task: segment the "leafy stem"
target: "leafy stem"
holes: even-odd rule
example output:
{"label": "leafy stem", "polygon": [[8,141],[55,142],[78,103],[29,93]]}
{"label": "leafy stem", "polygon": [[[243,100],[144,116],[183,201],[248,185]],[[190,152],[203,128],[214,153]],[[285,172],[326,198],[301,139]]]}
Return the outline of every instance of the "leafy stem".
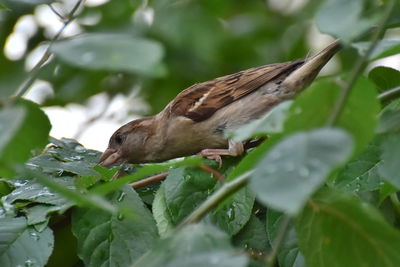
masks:
{"label": "leafy stem", "polygon": [[344,107],[346,103],[348,97],[351,91],[365,67],[367,61],[377,44],[385,30],[386,25],[394,8],[395,2],[394,0],[390,0],[385,10],[380,23],[378,26],[371,39],[370,44],[366,52],[363,56],[360,56],[356,62],[350,75],[349,81],[345,84],[339,96],[339,98],[334,107],[331,115],[327,122],[327,126],[334,126],[339,118]]}
{"label": "leafy stem", "polygon": [[51,48],[55,41],[57,41],[68,25],[76,18],[75,14],[78,9],[85,0],[78,0],[67,16],[67,18],[64,22],[63,25],[56,34],[50,41],[48,46],[43,55],[36,65],[32,68],[27,77],[18,88],[16,91],[15,96],[19,97],[23,96],[35,81],[37,78],[41,70],[44,65],[48,60],[52,54],[51,52]]}

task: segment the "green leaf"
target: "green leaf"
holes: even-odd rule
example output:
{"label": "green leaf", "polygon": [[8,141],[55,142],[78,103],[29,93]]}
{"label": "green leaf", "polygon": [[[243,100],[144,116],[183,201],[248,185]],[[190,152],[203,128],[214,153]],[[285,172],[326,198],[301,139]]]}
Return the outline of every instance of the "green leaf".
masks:
{"label": "green leaf", "polygon": [[227,200],[223,202],[209,215],[209,219],[212,223],[220,228],[230,235],[234,235],[238,233],[247,223],[251,216],[255,198],[254,193],[246,187],[235,193],[232,197]]}
{"label": "green leaf", "polygon": [[58,42],[53,45],[52,51],[64,61],[69,64],[80,67],[98,70],[125,71],[152,76],[158,76],[163,75],[165,71],[161,61],[164,53],[163,48],[160,43],[150,40],[137,37],[132,37],[127,35],[107,34],[87,34]]}
{"label": "green leaf", "polygon": [[319,29],[323,33],[330,34],[347,42],[349,42],[367,30],[373,25],[374,21],[371,19],[364,18],[361,16],[363,11],[364,1],[362,0],[354,0],[350,1],[344,0],[328,0],[323,3],[316,15],[316,23]]}
{"label": "green leaf", "polygon": [[377,129],[378,134],[379,133],[395,133],[400,131],[400,109],[394,109],[388,108],[383,110]]}
{"label": "green leaf", "polygon": [[286,101],[275,107],[262,118],[254,121],[239,128],[228,134],[230,136],[232,136],[232,139],[238,141],[243,141],[261,135],[276,133],[283,132],[284,124],[286,117],[289,108],[293,101]]}
{"label": "green leaf", "polygon": [[11,10],[4,5],[5,4],[0,4],[0,10]]}
{"label": "green leaf", "polygon": [[[52,205],[57,206],[61,209],[63,209],[71,206],[72,203],[66,198],[63,196],[50,190],[49,188],[37,182],[37,181],[32,180],[27,182],[22,186],[17,188],[10,194],[4,197],[3,201],[12,204],[18,201],[28,201],[31,203],[39,203]],[[74,182],[72,177],[60,177],[52,180],[56,183],[62,186],[69,188],[74,188]]]}
{"label": "green leaf", "polygon": [[165,266],[184,267],[188,266],[195,267],[212,266],[225,267],[236,267],[247,266],[247,258],[234,250],[231,246],[228,235],[217,229],[209,225],[197,224],[189,225],[177,232],[172,236],[160,241],[151,251],[133,265],[137,267],[153,267]]}
{"label": "green leaf", "polygon": [[298,217],[296,227],[299,243],[300,250],[304,256],[308,267],[333,266],[378,266],[393,267],[398,266],[400,259],[400,255],[397,250],[400,246],[400,233],[387,223],[376,209],[354,197],[334,191],[329,190],[325,190],[316,195],[314,199],[310,200],[302,214]]}
{"label": "green leaf", "polygon": [[362,192],[371,191],[379,189],[381,181],[381,178],[378,172],[378,169],[381,163],[381,159],[380,156],[381,152],[380,148],[378,144],[374,142],[367,147],[361,154],[346,164],[344,168],[340,170],[335,179],[334,183],[336,187],[342,190],[349,192]]}
{"label": "green leaf", "polygon": [[[355,154],[361,152],[374,136],[380,105],[375,87],[369,80],[364,77],[359,77],[348,98],[345,106],[338,120],[336,126],[344,129],[353,136],[355,143]],[[300,95],[296,99],[290,109],[290,113],[285,124],[285,134],[292,133],[302,130],[308,130],[325,126],[327,121],[331,114],[341,89],[336,83],[328,79],[320,79],[312,85]]]}
{"label": "green leaf", "polygon": [[0,167],[0,176],[7,177],[13,174],[12,168],[16,166],[15,165],[23,163],[30,157],[33,150],[37,149],[41,149],[47,144],[47,140],[51,125],[47,117],[39,107],[39,106],[29,101],[18,99],[12,106],[8,107],[1,103],[0,104],[4,108],[0,109]]}
{"label": "green leaf", "polygon": [[157,231],[155,223],[149,211],[145,206],[135,191],[129,187],[124,187],[123,189],[114,193],[110,196],[110,200],[114,205],[119,205],[134,214],[133,218],[117,214],[112,214],[95,209],[89,208],[79,208],[73,213],[72,228],[74,234],[78,240],[78,255],[84,262],[86,266],[129,266],[148,250],[152,248],[157,238]]}
{"label": "green leaf", "polygon": [[[368,59],[371,61],[390,56],[400,53],[400,40],[390,40],[384,39],[386,40],[382,40],[378,41],[375,47],[372,51]],[[371,42],[356,42],[358,43],[353,43],[352,46],[357,49],[359,54],[362,56],[364,56],[371,44]]]}
{"label": "green leaf", "polygon": [[[277,257],[280,267],[296,267],[305,266],[304,259],[303,255],[299,251],[297,238],[294,226],[290,225],[287,233],[283,241],[281,246],[278,251]],[[267,209],[267,230],[268,236],[271,246],[272,246],[278,235],[281,225],[283,217],[284,217],[282,213],[275,211],[271,209]]]}
{"label": "green leaf", "polygon": [[165,198],[165,191],[164,182],[159,188],[159,189],[156,193],[152,206],[152,210],[155,221],[157,226],[158,232],[161,238],[165,238],[173,230],[175,225],[172,222],[172,220],[168,210]]}
{"label": "green leaf", "polygon": [[93,169],[92,171],[93,164],[89,164],[86,162],[79,160],[67,162],[63,162],[56,159],[52,156],[43,154],[29,160],[27,166],[33,169],[41,169],[43,172],[56,175],[62,175],[64,172],[76,174],[84,176],[96,176],[97,174]]}
{"label": "green leaf", "polygon": [[17,218],[0,218],[0,266],[8,267],[9,266],[44,266],[47,262],[49,257],[53,250],[54,242],[53,234],[49,227],[42,232],[38,232],[31,227],[28,227],[24,218],[19,217]]}
{"label": "green leaf", "polygon": [[49,213],[60,211],[60,208],[56,206],[52,205],[48,205],[40,204],[42,205],[37,205],[30,207],[28,207],[26,211],[27,223],[29,225],[34,225],[36,224],[47,223],[43,225],[47,225],[49,219],[48,217]]}
{"label": "green leaf", "polygon": [[382,161],[378,168],[378,172],[383,178],[385,180],[394,186],[399,189],[400,187],[400,181],[399,164],[398,160],[400,157],[400,135],[396,132],[385,137],[381,144],[382,156],[381,155]]}
{"label": "green leaf", "polygon": [[368,75],[368,78],[372,80],[377,86],[378,87],[380,92],[384,91],[400,86],[400,73],[398,70],[391,68],[382,66],[378,66],[371,70]]}
{"label": "green leaf", "polygon": [[298,213],[312,193],[324,182],[328,174],[336,167],[344,162],[350,155],[352,148],[352,141],[349,135],[341,130],[335,129],[321,129],[308,132],[300,133],[287,137],[270,150],[261,161],[257,167],[250,182],[251,189],[256,193],[257,199],[266,205],[278,210],[286,212],[293,215]]}
{"label": "green leaf", "polygon": [[254,215],[253,214],[247,223],[233,238],[233,244],[238,247],[255,252],[261,253],[265,252],[270,248],[268,242],[267,234],[265,228],[265,224],[262,223],[261,220]]}
{"label": "green leaf", "polygon": [[169,214],[173,224],[177,225],[211,194],[217,180],[210,174],[198,168],[190,167],[179,167],[181,168],[172,169],[169,173],[167,178],[164,183],[164,191],[167,208]]}

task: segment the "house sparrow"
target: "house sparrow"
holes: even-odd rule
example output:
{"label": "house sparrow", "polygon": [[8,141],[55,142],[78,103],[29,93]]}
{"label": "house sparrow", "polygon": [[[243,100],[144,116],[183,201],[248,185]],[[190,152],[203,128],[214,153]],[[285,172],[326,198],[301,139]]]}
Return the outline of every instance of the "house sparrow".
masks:
{"label": "house sparrow", "polygon": [[99,164],[107,166],[120,162],[138,163],[159,162],[178,157],[193,155],[197,153],[206,157],[220,160],[220,155],[239,155],[244,152],[243,143],[236,143],[226,138],[224,133],[232,130],[259,118],[267,112],[274,106],[297,95],[312,82],[321,69],[341,47],[341,43],[337,40],[313,57],[286,62],[267,65],[253,68],[205,82],[194,85],[184,90],[159,113],[155,116],[134,120],[122,126],[111,136],[108,147],[99,160]]}

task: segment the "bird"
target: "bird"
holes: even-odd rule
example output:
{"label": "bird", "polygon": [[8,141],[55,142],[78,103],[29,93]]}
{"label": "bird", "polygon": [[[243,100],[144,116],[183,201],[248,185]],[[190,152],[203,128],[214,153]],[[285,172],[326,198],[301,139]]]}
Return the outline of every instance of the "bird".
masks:
{"label": "bird", "polygon": [[226,137],[226,133],[231,131],[263,116],[275,106],[282,102],[293,98],[310,85],[324,65],[342,48],[340,40],[335,40],[316,55],[307,58],[255,67],[208,81],[192,85],[179,93],[162,111],[153,116],[133,120],[122,126],[111,135],[108,147],[100,157],[99,165],[108,166],[118,163],[130,163],[134,164],[156,162],[161,162],[171,159],[197,154],[220,162],[222,155],[238,156],[244,153],[244,143],[236,142]]}

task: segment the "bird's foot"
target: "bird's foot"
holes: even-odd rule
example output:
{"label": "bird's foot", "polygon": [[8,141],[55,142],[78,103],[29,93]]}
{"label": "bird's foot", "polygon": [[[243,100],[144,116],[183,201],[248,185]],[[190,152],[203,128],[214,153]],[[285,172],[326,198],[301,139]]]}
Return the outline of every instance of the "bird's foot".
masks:
{"label": "bird's foot", "polygon": [[222,161],[221,156],[225,155],[232,156],[238,156],[244,153],[244,147],[242,142],[235,142],[231,140],[229,140],[229,145],[228,149],[204,149],[196,155],[198,155],[216,161],[221,168],[222,164]]}

